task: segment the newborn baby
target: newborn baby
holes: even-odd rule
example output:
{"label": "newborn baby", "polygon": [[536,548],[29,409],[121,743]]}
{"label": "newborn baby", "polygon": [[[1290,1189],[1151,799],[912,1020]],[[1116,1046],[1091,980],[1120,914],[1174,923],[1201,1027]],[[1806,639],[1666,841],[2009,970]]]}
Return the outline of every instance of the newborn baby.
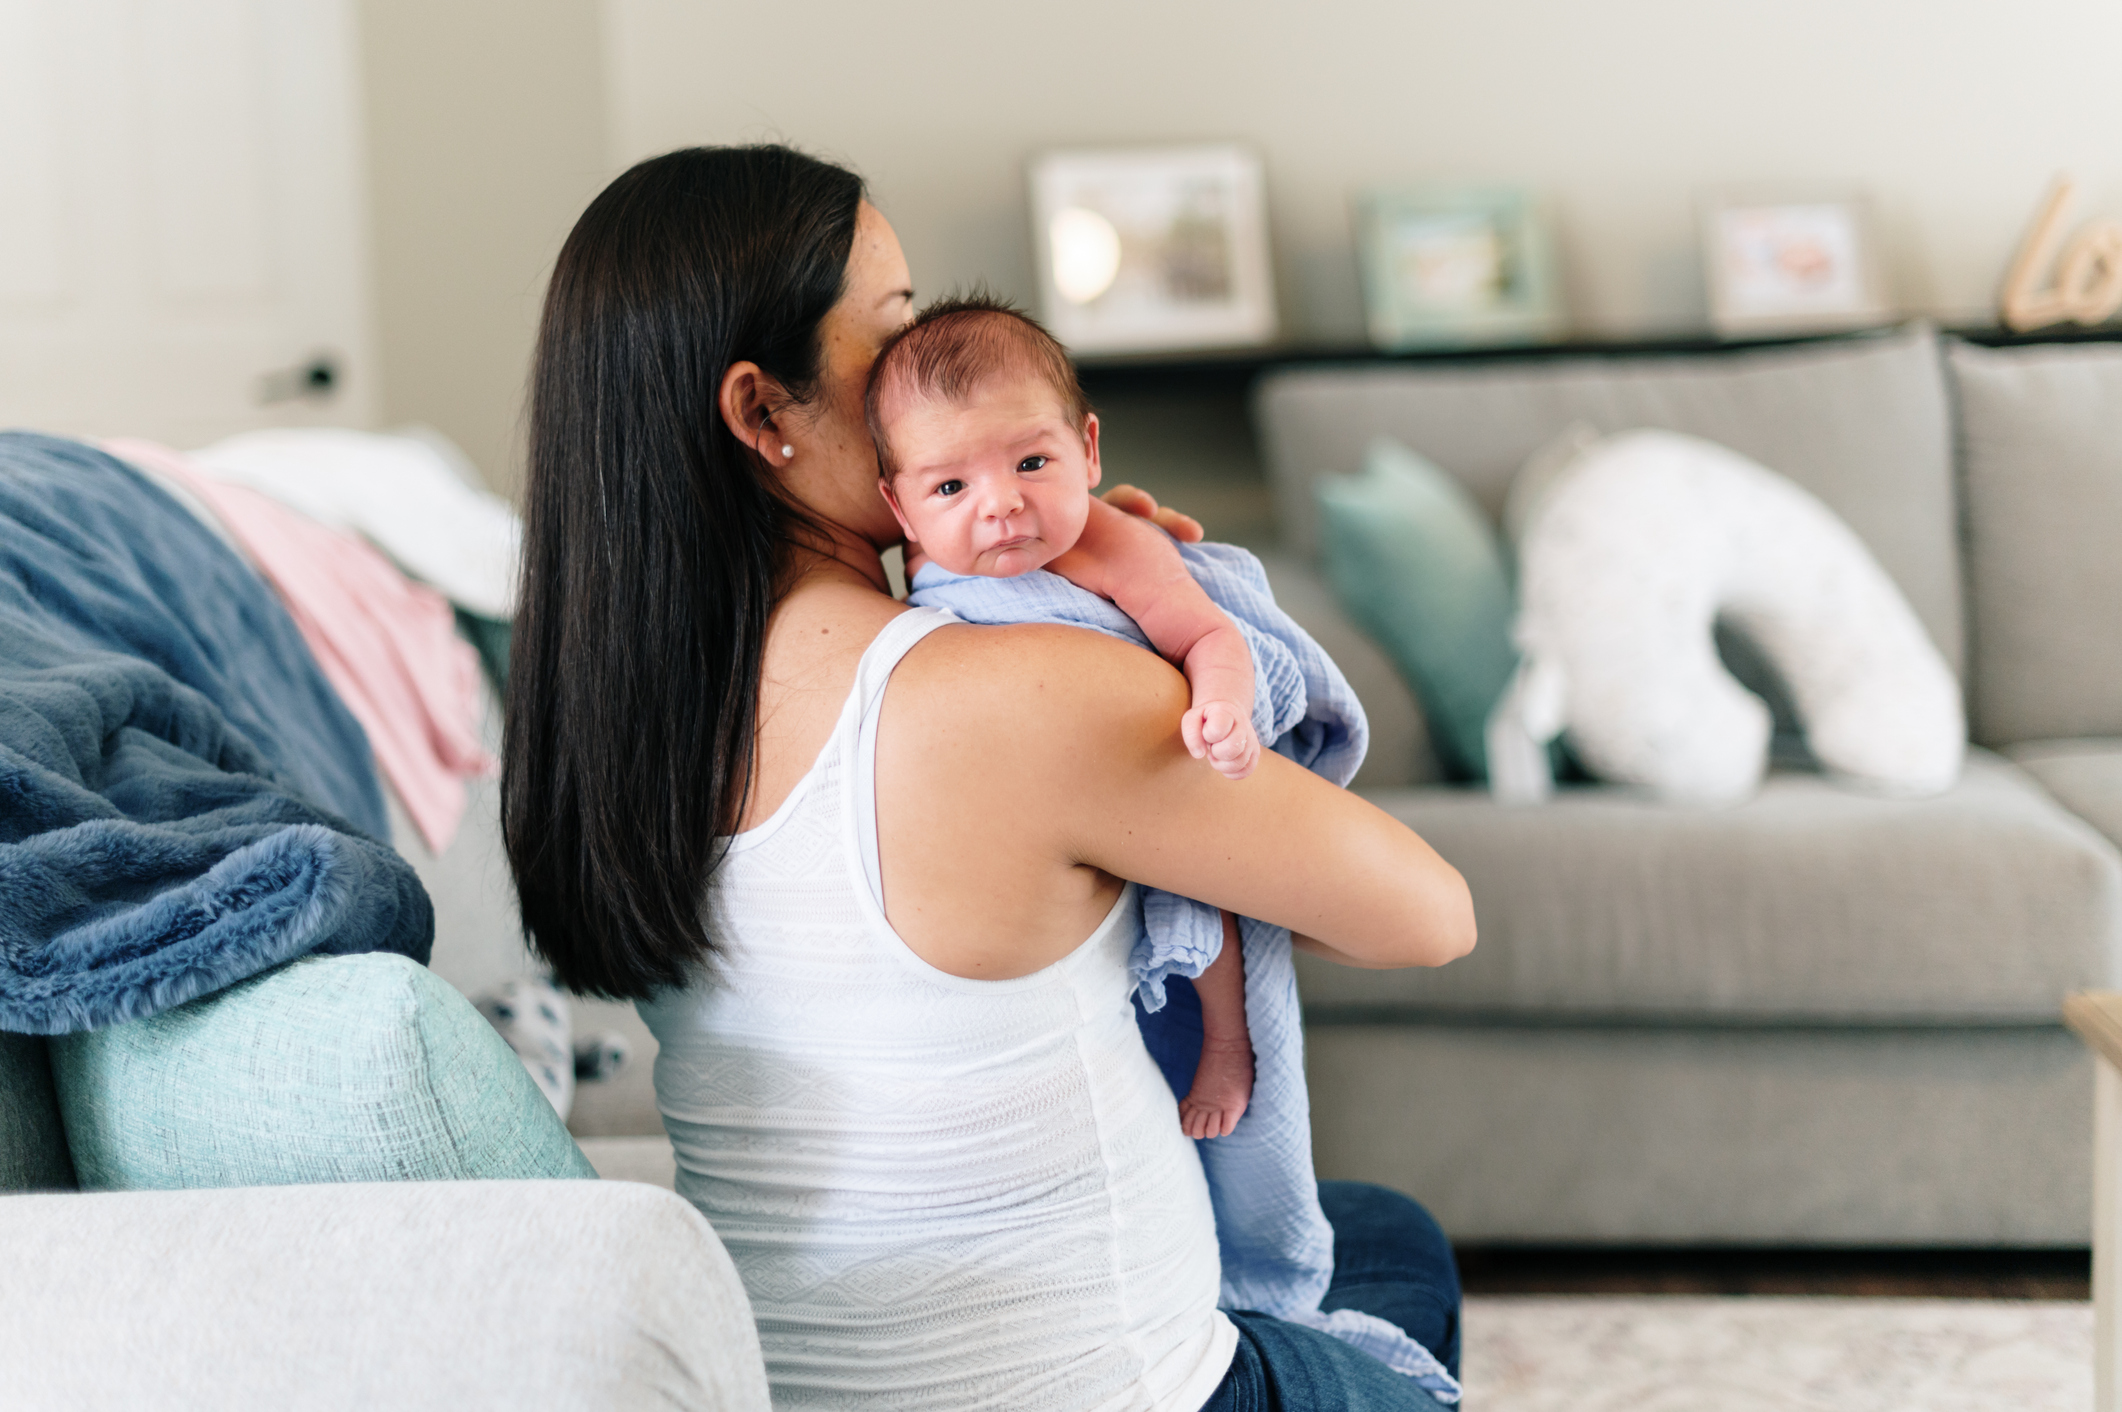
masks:
{"label": "newborn baby", "polygon": [[[1252,723],[1254,686],[1251,651],[1236,625],[1198,585],[1164,532],[1093,497],[1100,475],[1097,418],[1089,411],[1065,351],[1041,326],[1005,304],[974,298],[935,304],[885,346],[872,371],[866,407],[881,469],[880,489],[905,533],[910,578],[925,559],[955,574],[1007,578],[1042,568],[1114,603],[1138,625],[1160,654],[1183,667],[1192,691],[1180,732],[1190,753],[1234,781],[1245,778],[1257,764],[1261,744]],[[1225,945],[1196,982],[1204,1031],[1201,1058],[1179,1114],[1188,1137],[1209,1138],[1230,1134],[1251,1097],[1254,1060],[1247,1031],[1243,966],[1234,917],[1223,915]]]}

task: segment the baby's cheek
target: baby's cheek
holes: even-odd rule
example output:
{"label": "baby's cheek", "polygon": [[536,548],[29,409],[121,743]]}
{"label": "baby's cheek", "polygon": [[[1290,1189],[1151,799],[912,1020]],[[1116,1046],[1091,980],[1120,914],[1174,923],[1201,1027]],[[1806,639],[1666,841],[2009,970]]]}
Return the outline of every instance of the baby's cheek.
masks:
{"label": "baby's cheek", "polygon": [[938,566],[954,574],[981,574],[990,572],[981,561],[981,556],[970,534],[945,514],[931,517],[926,525],[916,521],[916,530],[922,551]]}
{"label": "baby's cheek", "polygon": [[1056,552],[1062,552],[1080,539],[1088,522],[1092,496],[1088,486],[1076,488],[1068,495],[1056,518],[1060,525],[1060,533],[1051,536],[1062,545]]}

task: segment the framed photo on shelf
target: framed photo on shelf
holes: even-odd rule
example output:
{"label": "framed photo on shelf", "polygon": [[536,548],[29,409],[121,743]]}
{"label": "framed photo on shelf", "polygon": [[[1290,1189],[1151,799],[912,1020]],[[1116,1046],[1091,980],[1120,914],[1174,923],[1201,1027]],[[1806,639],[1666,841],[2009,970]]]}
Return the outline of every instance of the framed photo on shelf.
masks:
{"label": "framed photo on shelf", "polygon": [[1567,326],[1549,221],[1530,192],[1510,187],[1428,186],[1367,191],[1357,199],[1357,231],[1368,328],[1373,345],[1384,350],[1545,342],[1561,338]]}
{"label": "framed photo on shelf", "polygon": [[1028,170],[1042,318],[1056,337],[1078,354],[1132,353],[1259,345],[1273,341],[1277,331],[1261,162],[1241,145],[1049,152],[1033,161]]}
{"label": "framed photo on shelf", "polygon": [[1712,327],[1722,336],[1823,332],[1887,323],[1895,316],[1884,287],[1867,200],[1858,195],[1711,193],[1700,199],[1702,253]]}

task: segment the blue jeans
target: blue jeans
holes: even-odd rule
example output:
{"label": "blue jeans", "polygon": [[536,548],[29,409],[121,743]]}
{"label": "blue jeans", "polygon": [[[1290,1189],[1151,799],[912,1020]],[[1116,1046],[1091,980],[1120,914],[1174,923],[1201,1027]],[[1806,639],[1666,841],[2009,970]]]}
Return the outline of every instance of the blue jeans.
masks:
{"label": "blue jeans", "polygon": [[[1456,1377],[1460,1350],[1460,1287],[1451,1248],[1434,1219],[1416,1201],[1383,1187],[1351,1182],[1320,1182],[1320,1202],[1335,1234],[1335,1271],[1322,1310],[1357,1309],[1397,1325],[1432,1352]],[[1438,1412],[1442,1406],[1410,1379],[1329,1335],[1256,1313],[1235,1313],[1239,1342],[1231,1368],[1202,1412]]]}

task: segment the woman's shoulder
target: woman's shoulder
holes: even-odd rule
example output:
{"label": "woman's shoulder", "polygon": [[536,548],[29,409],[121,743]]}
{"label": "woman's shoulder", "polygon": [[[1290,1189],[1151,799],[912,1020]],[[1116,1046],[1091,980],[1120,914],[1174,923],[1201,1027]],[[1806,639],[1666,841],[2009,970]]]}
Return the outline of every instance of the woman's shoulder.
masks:
{"label": "woman's shoulder", "polygon": [[900,666],[893,687],[913,710],[907,714],[974,747],[990,736],[1022,743],[1036,736],[1071,741],[1099,740],[1110,746],[1136,741],[1145,744],[1175,735],[1188,698],[1184,677],[1168,663],[1140,647],[1085,628],[1039,623],[987,626],[954,623],[930,633]]}
{"label": "woman's shoulder", "polygon": [[796,583],[775,602],[770,631],[794,628],[806,635],[868,641],[893,619],[907,611],[907,605],[870,586],[837,576],[812,575]]}
{"label": "woman's shoulder", "polygon": [[819,692],[833,698],[832,710],[853,682],[859,662],[868,648],[893,621],[908,611],[907,606],[875,590],[825,581],[800,585],[777,602],[768,624],[762,686],[762,707],[771,707],[782,691],[806,695]]}

